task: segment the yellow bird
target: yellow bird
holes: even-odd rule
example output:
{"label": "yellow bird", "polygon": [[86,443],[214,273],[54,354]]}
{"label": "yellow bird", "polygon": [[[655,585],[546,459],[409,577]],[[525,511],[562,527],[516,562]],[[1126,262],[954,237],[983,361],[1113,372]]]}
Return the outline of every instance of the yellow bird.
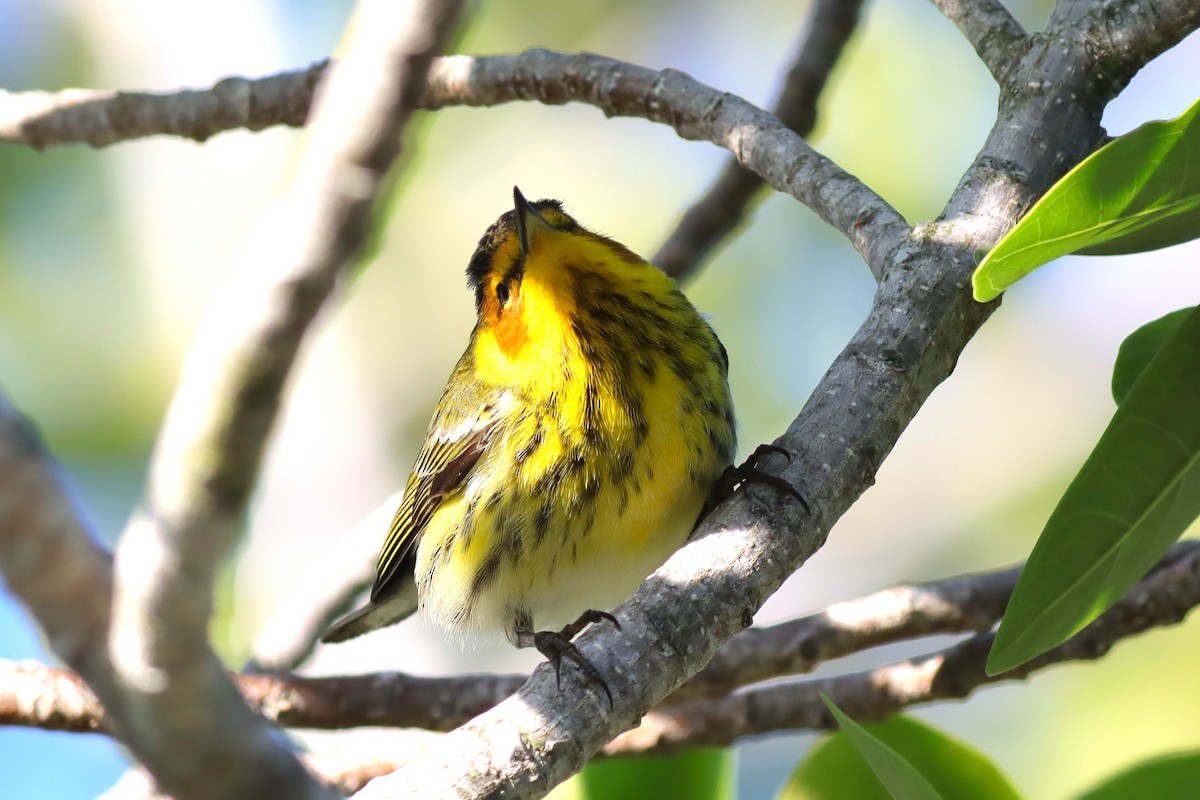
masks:
{"label": "yellow bird", "polygon": [[581,227],[554,199],[530,203],[514,188],[515,206],[485,232],[466,270],[475,295],[477,321],[468,346],[449,379],[381,551],[369,604],[330,627],[322,641],[338,642],[405,619],[419,607],[438,626],[465,639],[500,630],[515,647],[535,647],[556,665],[566,656],[611,695],[606,684],[569,641],[589,623],[615,619],[608,613],[687,540],[709,495],[736,451],[734,413],[727,381],[728,355],[712,329],[667,275],[615,241]]}

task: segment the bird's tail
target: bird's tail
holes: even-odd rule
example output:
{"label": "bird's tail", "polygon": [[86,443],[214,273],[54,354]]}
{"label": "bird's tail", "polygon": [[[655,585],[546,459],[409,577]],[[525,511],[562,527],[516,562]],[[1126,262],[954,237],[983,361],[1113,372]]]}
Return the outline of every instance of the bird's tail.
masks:
{"label": "bird's tail", "polygon": [[415,581],[401,581],[396,591],[372,600],[365,606],[347,615],[332,625],[321,637],[323,643],[336,643],[348,640],[377,629],[400,622],[414,613],[418,606],[417,594]]}

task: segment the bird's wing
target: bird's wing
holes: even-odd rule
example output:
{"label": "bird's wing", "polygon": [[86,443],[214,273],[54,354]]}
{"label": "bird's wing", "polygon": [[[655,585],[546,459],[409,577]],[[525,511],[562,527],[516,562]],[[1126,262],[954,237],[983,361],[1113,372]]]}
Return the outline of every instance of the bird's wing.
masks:
{"label": "bird's wing", "polygon": [[501,417],[493,403],[482,407],[479,414],[452,422],[440,413],[434,420],[408,482],[403,499],[394,516],[376,566],[376,580],[371,593],[372,601],[386,594],[389,584],[398,573],[406,555],[413,551],[423,530],[443,498],[461,487],[485,450]]}

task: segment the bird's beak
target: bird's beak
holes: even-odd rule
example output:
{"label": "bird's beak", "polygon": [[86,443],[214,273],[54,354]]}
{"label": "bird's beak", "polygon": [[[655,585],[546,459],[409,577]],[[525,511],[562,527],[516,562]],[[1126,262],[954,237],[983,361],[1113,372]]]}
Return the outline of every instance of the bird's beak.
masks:
{"label": "bird's beak", "polygon": [[515,185],[513,190],[516,222],[522,254],[529,255],[531,248],[531,234],[539,228],[551,228],[550,224],[545,220],[533,205],[529,203],[519,189]]}

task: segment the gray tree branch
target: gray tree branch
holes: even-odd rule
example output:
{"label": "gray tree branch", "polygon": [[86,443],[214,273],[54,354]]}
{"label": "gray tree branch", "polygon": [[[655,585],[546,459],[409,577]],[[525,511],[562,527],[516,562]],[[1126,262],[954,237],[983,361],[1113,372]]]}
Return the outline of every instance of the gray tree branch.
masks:
{"label": "gray tree branch", "polygon": [[55,92],[36,91],[20,92],[0,91],[0,143],[23,144],[38,150],[80,142],[98,148],[155,135],[171,135],[202,142],[217,133],[233,129],[259,130],[280,125],[301,126],[307,120],[315,90],[329,64],[323,60],[303,70],[290,71],[258,79],[232,77],[221,80],[210,89],[157,93],[72,89]]}
{"label": "gray tree branch", "polygon": [[742,737],[776,731],[800,729],[837,729],[837,724],[820,698],[825,694],[857,722],[877,721],[911,706],[944,700],[967,698],[980,687],[1003,681],[1021,680],[1054,664],[1102,658],[1116,642],[1158,626],[1177,624],[1200,603],[1200,548],[1193,543],[1185,550],[1177,550],[1097,620],[1068,641],[1009,672],[989,677],[985,668],[995,633],[977,633],[941,651],[869,670],[754,689],[713,700],[700,700],[680,706],[667,706],[650,714],[640,727],[618,738],[603,750],[607,754],[669,753],[685,748],[726,745]]}
{"label": "gray tree branch", "polygon": [[382,0],[360,3],[360,28],[345,58],[331,71],[316,103],[310,143],[280,228],[270,231],[268,246],[247,260],[262,266],[239,275],[243,282],[215,304],[188,358],[153,454],[145,499],[122,535],[116,551],[111,654],[122,684],[122,725],[136,752],[170,794],[203,797],[266,797],[279,789],[271,774],[255,768],[255,755],[280,746],[268,740],[266,727],[245,706],[207,642],[215,573],[235,542],[285,382],[305,332],[338,281],[357,262],[372,226],[372,208],[400,148],[400,134],[417,103],[429,64],[453,28],[462,4],[446,0],[430,0],[400,7]]}
{"label": "gray tree branch", "polygon": [[[366,798],[465,796],[492,798],[537,796],[580,768],[587,759],[705,664],[722,642],[747,625],[763,601],[822,544],[830,526],[871,483],[877,468],[929,394],[950,372],[963,348],[995,306],[974,303],[967,289],[976,251],[993,243],[1058,176],[1088,153],[1100,137],[1098,112],[1124,85],[1108,76],[1090,78],[1089,29],[1081,28],[1053,39],[1039,38],[1020,65],[1018,83],[1039,89],[1003,97],[996,125],[939,219],[896,241],[893,222],[871,227],[868,236],[882,236],[858,248],[883,268],[883,281],[867,319],[828,371],[790,429],[776,442],[793,456],[781,473],[800,490],[814,511],[810,518],[787,498],[750,491],[733,496],[703,522],[697,538],[675,555],[617,612],[622,631],[585,634],[578,643],[584,655],[607,677],[617,699],[613,711],[603,714],[603,700],[568,676],[571,689],[557,693],[551,672],[541,667],[516,696],[445,736],[405,768],[370,783],[358,796]],[[834,217],[843,221],[871,205],[843,181],[795,193],[822,206],[849,203]],[[590,62],[562,72],[550,65],[550,75],[569,82],[570,90],[529,75],[523,83],[525,96],[555,103],[577,91],[577,76]],[[665,102],[668,92],[633,93],[649,105],[651,119],[668,119],[684,135],[700,133],[688,108],[680,119]],[[743,164],[786,163],[790,160],[752,135],[732,147]],[[824,173],[801,150],[793,178],[818,181]],[[1030,146],[1042,136],[1055,136],[1056,148]],[[1184,12],[1175,40],[1188,33]],[[785,150],[793,143],[780,135],[775,142]],[[773,172],[772,185],[791,183]],[[719,122],[712,140],[724,142]],[[540,742],[535,753],[522,743]],[[661,86],[677,85],[664,76]]]}
{"label": "gray tree branch", "polygon": [[771,114],[734,95],[718,91],[674,69],[656,71],[592,54],[569,55],[533,49],[518,56],[450,57],[439,60],[430,73],[425,102],[430,110],[453,105],[490,106],[518,100],[533,100],[552,105],[580,102],[596,106],[608,116],[633,116],[669,125],[685,140],[707,140],[730,151],[742,166],[758,174],[772,187],[798,199],[847,238],[877,275],[888,253],[909,230],[902,217],[884,199],[818,152]]}
{"label": "gray tree branch", "polygon": [[[110,598],[113,592],[112,559],[92,542],[59,484],[52,464],[33,428],[0,397],[0,566],[11,589],[33,612],[48,635],[51,648],[85,678],[92,691],[86,691],[76,678],[59,675],[51,679],[32,669],[17,670],[11,681],[16,694],[7,698],[4,705],[48,713],[51,721],[62,715],[41,705],[50,695],[29,696],[33,690],[57,691],[68,708],[75,708],[77,721],[100,709],[94,698],[99,695],[109,712],[95,724],[115,734],[157,773],[170,781],[181,767],[169,758],[157,758],[130,729],[126,689],[111,661],[107,640],[111,629]],[[244,769],[251,765],[255,774],[272,781],[277,788],[297,797],[323,797],[326,793],[283,746],[270,737],[263,722],[251,717],[251,730],[238,740],[246,751],[225,765],[226,774],[212,777],[210,783],[236,789],[245,778]],[[190,761],[186,749],[179,761]],[[230,793],[230,797],[249,796]]]}
{"label": "gray tree branch", "polygon": [[[807,137],[815,126],[818,99],[832,70],[858,23],[862,0],[816,0],[807,14],[795,57],[773,110],[780,122],[802,137]],[[761,196],[766,186],[762,177],[731,160],[722,169],[718,176],[697,202],[689,208],[651,261],[678,280],[684,280],[698,268],[704,258],[742,223],[756,198]]]}
{"label": "gray tree branch", "polygon": [[[989,677],[984,668],[994,635],[990,630],[1002,613],[1019,572],[1017,568],[956,578],[921,586],[905,585],[836,605],[804,619],[736,636],[711,664],[665,704],[647,714],[639,726],[610,742],[601,752],[606,756],[660,754],[689,748],[730,744],[743,737],[770,732],[837,727],[819,696],[824,693],[859,721],[879,720],[906,707],[948,699],[960,699],[991,683],[1021,679],[1054,664],[1102,657],[1115,643],[1154,628],[1178,623],[1200,603],[1200,541],[1181,542],[1132,590],[1077,636],[1016,670]],[[301,678],[293,676],[242,676],[237,680],[243,696],[263,717],[286,727],[330,729],[363,726],[421,727],[433,731],[449,731],[519,689],[524,676],[471,676],[425,679],[389,673],[338,678]],[[82,732],[105,731],[103,709],[76,675],[37,664],[0,661],[0,723]],[[732,692],[749,684],[809,671],[819,663],[885,644],[928,635],[980,631],[937,652],[859,672]],[[386,765],[373,765],[372,778]]]}
{"label": "gray tree branch", "polygon": [[1182,38],[1179,31],[1194,31],[1200,19],[1200,6],[1190,0],[1106,0],[1080,5],[1076,12],[1083,18],[1074,23],[1075,9],[1065,7],[1060,18],[1058,8],[1050,24],[1057,31],[1068,31],[1077,26],[1087,29],[1091,34],[1093,70],[1097,76],[1105,76],[1123,87],[1145,62],[1144,55],[1155,56],[1170,48]]}
{"label": "gray tree branch", "polygon": [[[823,612],[767,628],[751,629],[735,636],[701,672],[667,699],[669,703],[721,695],[750,683],[808,672],[822,662],[883,644],[931,634],[989,629],[999,617],[1016,580],[1018,567],[997,572],[971,575],[923,585],[904,585],[831,606]],[[244,676],[237,679],[241,693],[256,711],[278,725],[309,728],[341,728],[371,725],[449,731],[518,690],[526,676],[483,675],[442,678],[417,678],[400,672],[342,677]],[[78,701],[77,677],[32,663],[0,662],[0,723],[96,732],[108,727],[101,707],[89,698]],[[30,709],[29,698],[40,698],[36,712]]]}
{"label": "gray tree branch", "polygon": [[34,661],[16,662],[0,659],[0,725],[31,727],[47,730],[87,733],[106,732],[106,718],[104,710],[96,696],[77,673],[51,668]]}
{"label": "gray tree branch", "polygon": [[[336,574],[347,576],[343,582],[315,592],[309,585],[285,599],[260,636],[249,668],[256,671],[287,671],[296,667],[311,654],[317,638],[374,579],[376,533],[362,563]],[[774,111],[778,120],[801,136],[806,136],[815,125],[817,101],[831,71],[858,22],[861,0],[816,0],[807,15],[793,65],[788,72]],[[761,177],[730,160],[703,197],[686,212],[652,261],[680,281],[697,268],[703,258],[741,223],[753,199],[767,186]],[[380,530],[374,519],[381,509],[362,522],[361,530]],[[383,504],[392,508],[399,502],[393,498]],[[323,577],[335,571],[323,567]],[[358,550],[353,542],[343,546]],[[349,535],[357,542],[356,532]]]}
{"label": "gray tree branch", "polygon": [[[855,673],[752,690],[716,699],[660,708],[647,714],[639,727],[618,737],[601,751],[604,756],[667,754],[689,748],[727,745],[746,735],[797,729],[832,729],[836,726],[820,696],[827,695],[859,722],[877,720],[908,707],[934,701],[966,698],[981,686],[1003,681],[1019,680],[1054,664],[1101,658],[1117,641],[1149,628],[1179,621],[1200,602],[1200,543],[1190,542],[1176,549],[1134,589],[1085,630],[1067,642],[1012,672],[989,677],[984,669],[994,634],[979,633],[936,653]],[[404,767],[407,762],[368,762],[332,770],[313,763],[313,771],[344,792],[355,792],[372,780]],[[112,798],[112,800],[151,800],[144,791]]]}
{"label": "gray tree branch", "polygon": [[100,679],[110,671],[104,642],[109,624],[109,599],[112,589],[110,555],[96,545],[80,520],[59,483],[54,466],[32,424],[13,408],[6,398],[0,394],[0,562],[8,587],[34,612],[49,635],[51,648],[66,662],[89,678]]}
{"label": "gray tree branch", "polygon": [[[800,488],[813,510],[811,518],[789,499],[755,487],[734,496],[705,521],[699,537],[674,556],[618,613],[623,630],[590,632],[579,639],[582,651],[609,679],[616,701],[610,714],[591,686],[566,672],[562,693],[544,666],[515,696],[438,741],[415,763],[366,787],[361,797],[534,796],[561,781],[705,664],[722,642],[747,625],[763,601],[822,544],[830,526],[869,485],[880,463],[931,391],[949,374],[961,350],[994,307],[974,304],[966,290],[975,251],[995,240],[1055,178],[1089,152],[1102,135],[1097,122],[1105,105],[1141,65],[1196,27],[1196,11],[1182,2],[1153,4],[1153,21],[1128,14],[1129,40],[1145,42],[1145,49],[1093,48],[1106,20],[1077,13],[1084,3],[1060,4],[1048,36],[1037,37],[1013,71],[1015,91],[1003,93],[996,125],[938,221],[910,230],[885,201],[812,150],[769,114],[672,71],[656,73],[605,59],[535,51],[516,57],[443,59],[431,73],[427,102],[435,107],[451,103],[490,104],[517,99],[590,102],[611,114],[627,114],[667,123],[687,138],[707,139],[730,149],[743,164],[802,201],[848,236],[882,281],[872,311],[779,443],[794,457],[781,473]],[[1053,139],[1055,147],[1031,147],[1039,139]],[[1066,19],[1085,23],[1068,29]]]}
{"label": "gray tree branch", "polygon": [[[145,499],[118,543],[111,592],[95,592],[93,604],[112,595],[112,614],[106,649],[89,627],[92,650],[111,659],[113,676],[98,668],[96,687],[122,738],[165,791],[179,797],[328,797],[329,789],[315,781],[258,717],[247,708],[207,643],[214,573],[233,543],[288,371],[305,330],[334,287],[365,247],[373,205],[400,147],[400,131],[417,105],[430,61],[452,30],[462,4],[448,0],[420,2],[399,7],[381,0],[362,3],[360,36],[323,86],[306,161],[302,163],[287,222],[267,249],[247,260],[264,265],[236,295],[245,305],[217,307],[190,356],[153,456]],[[38,616],[52,635],[77,635],[75,622]]]}
{"label": "gray tree branch", "polygon": [[[656,71],[591,54],[568,55],[533,49],[518,56],[452,56],[434,60],[422,104],[430,110],[456,105],[490,106],[517,100],[536,100],[549,104],[583,102],[596,106],[609,115],[639,117],[671,125],[682,138],[708,140],[731,151],[742,166],[760,175],[769,185],[800,200],[850,240],[877,276],[888,251],[908,229],[906,223],[888,203],[852,176],[813,150],[774,116],[733,95],[713,89],[674,69]],[[53,111],[53,102],[41,101],[41,117],[24,113],[20,96],[9,96],[7,103],[0,103],[0,137],[0,141],[26,142],[20,135]],[[125,102],[142,102],[151,107],[143,116],[156,121],[164,117],[169,103],[165,95],[123,95]],[[98,94],[89,109],[103,128],[105,102],[117,102],[107,93]],[[139,129],[138,135],[176,132],[183,124],[173,120],[169,130]],[[65,102],[78,105],[81,97],[74,89]],[[242,90],[254,96],[258,82],[248,82]],[[37,142],[44,147],[51,143],[44,131]],[[291,83],[303,94],[303,84],[295,77]],[[71,131],[87,127],[78,119]],[[190,93],[193,102],[200,103],[199,93]],[[212,135],[207,125],[202,134]]]}
{"label": "gray tree branch", "polygon": [[1013,68],[1019,61],[1028,45],[1026,33],[1023,28],[999,0],[932,0],[933,4],[958,27],[1001,87],[1007,87]]}

